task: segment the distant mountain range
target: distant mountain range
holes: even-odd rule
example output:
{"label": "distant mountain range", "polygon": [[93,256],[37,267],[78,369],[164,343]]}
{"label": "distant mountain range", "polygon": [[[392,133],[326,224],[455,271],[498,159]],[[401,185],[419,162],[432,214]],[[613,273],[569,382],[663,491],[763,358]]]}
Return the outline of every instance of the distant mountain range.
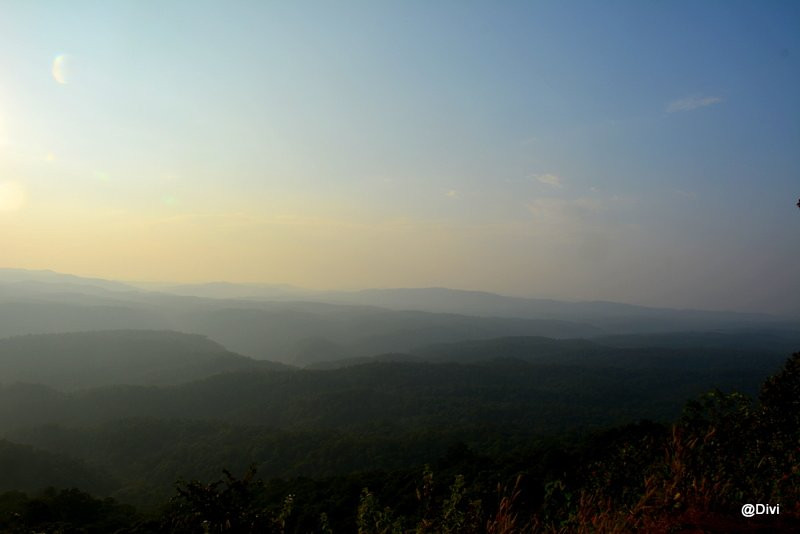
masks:
{"label": "distant mountain range", "polygon": [[33,270],[0,268],[0,284],[7,286],[37,291],[80,291],[91,292],[98,289],[109,291],[139,291],[137,287],[120,282],[94,278],[83,277],[46,270]]}
{"label": "distant mountain range", "polygon": [[348,293],[333,293],[327,299],[338,302],[365,305],[377,305],[393,309],[414,309],[440,313],[459,313],[471,315],[565,320],[588,323],[604,329],[620,329],[665,331],[698,326],[702,328],[742,325],[780,321],[777,317],[764,314],[717,311],[667,309],[600,301],[584,302],[568,302],[546,299],[509,297],[486,292],[458,290],[435,287],[431,288],[371,289]]}
{"label": "distant mountain range", "polygon": [[411,310],[484,316],[563,320],[575,322],[587,322],[603,328],[652,328],[660,332],[700,325],[705,328],[715,325],[723,326],[782,321],[779,317],[758,313],[661,308],[602,301],[570,302],[546,299],[511,297],[487,292],[459,290],[440,287],[372,289],[350,292],[305,290],[288,285],[271,285],[219,283],[170,286],[161,290],[182,295],[229,299],[284,300],[304,300],[356,305],[375,306],[397,310]]}
{"label": "distant mountain range", "polygon": [[411,289],[378,289],[353,292],[311,292],[283,285],[247,285],[220,283],[163,287],[158,291],[148,290],[129,284],[43,271],[0,269],[0,337],[15,335],[127,329],[169,330],[206,336],[234,352],[257,359],[278,361],[301,366],[327,361],[367,357],[382,353],[407,353],[427,345],[514,336],[540,336],[563,339],[678,332],[800,331],[800,322],[762,314],[653,308],[606,302],[570,302],[509,297],[488,293],[437,288]]}

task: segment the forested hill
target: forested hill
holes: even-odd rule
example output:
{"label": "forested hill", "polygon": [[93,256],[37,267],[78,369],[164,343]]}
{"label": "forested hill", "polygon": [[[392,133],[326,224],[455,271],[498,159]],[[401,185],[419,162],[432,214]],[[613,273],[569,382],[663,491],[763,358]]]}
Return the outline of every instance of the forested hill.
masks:
{"label": "forested hill", "polygon": [[[512,358],[468,364],[442,363],[375,363],[328,371],[250,372],[228,373],[187,384],[167,387],[110,387],[71,393],[58,392],[41,386],[15,386],[0,388],[0,431],[10,439],[84,461],[93,470],[110,473],[118,483],[112,494],[124,501],[153,506],[165,501],[173,482],[180,477],[210,479],[224,467],[240,472],[253,463],[264,476],[340,476],[366,470],[407,468],[433,461],[459,441],[492,457],[517,459],[544,437],[562,436],[565,444],[592,431],[645,418],[667,421],[679,414],[684,402],[715,386],[730,390],[738,384],[753,392],[762,378],[751,370],[714,371],[709,369],[624,368],[537,364]],[[539,458],[539,453],[525,457],[549,465],[553,458]],[[362,487],[335,490],[357,496]],[[39,464],[49,466],[52,458],[39,455]]]}
{"label": "forested hill", "polygon": [[543,433],[606,425],[643,418],[669,418],[676,414],[684,400],[713,387],[752,391],[772,369],[726,368],[605,367],[532,363],[514,359],[470,363],[376,363],[324,371],[254,372],[250,371],[227,373],[172,387],[147,387],[125,386],[107,387],[65,394],[37,386],[15,385],[0,388],[0,428],[42,424],[90,424],[127,417],[218,420],[291,429],[340,428],[361,428],[384,424],[396,428],[443,425],[465,420],[473,424],[504,424]]}
{"label": "forested hill", "polygon": [[316,369],[331,369],[375,362],[449,362],[472,363],[497,359],[518,359],[532,364],[563,365],[600,368],[646,369],[682,369],[693,372],[738,371],[744,374],[754,373],[762,378],[775,369],[794,346],[800,346],[800,331],[768,331],[743,333],[701,333],[651,334],[631,336],[618,336],[590,339],[556,339],[533,336],[519,336],[433,344],[421,347],[406,353],[386,353],[370,357],[354,358],[318,363],[310,367]]}
{"label": "forested hill", "polygon": [[85,462],[62,455],[37,449],[28,445],[22,445],[0,439],[0,491],[36,491],[48,486],[65,487],[80,487],[86,490],[99,493],[107,492],[117,484],[111,476],[99,469],[88,466]]}
{"label": "forested hill", "polygon": [[166,331],[120,330],[111,331],[19,336],[0,340],[0,384],[23,382],[46,385],[59,389],[75,389],[116,384],[147,385],[164,385],[190,381],[229,371],[248,369],[288,369],[286,365],[263,361],[259,361],[236,354],[203,336]]}

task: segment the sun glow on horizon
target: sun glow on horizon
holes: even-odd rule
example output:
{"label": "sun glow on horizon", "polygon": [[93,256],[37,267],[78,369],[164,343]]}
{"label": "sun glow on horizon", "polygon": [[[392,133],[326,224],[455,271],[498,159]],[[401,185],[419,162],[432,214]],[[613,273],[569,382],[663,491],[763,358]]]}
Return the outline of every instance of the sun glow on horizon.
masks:
{"label": "sun glow on horizon", "polygon": [[20,210],[24,207],[26,200],[26,193],[25,189],[20,183],[13,181],[4,181],[0,183],[0,212],[15,212]]}
{"label": "sun glow on horizon", "polygon": [[[687,307],[797,309],[796,270],[798,259],[796,212],[800,101],[791,89],[800,83],[797,54],[781,54],[770,48],[800,49],[797,8],[697,7],[703,16],[686,22],[672,5],[655,24],[651,9],[637,4],[580,7],[587,16],[574,20],[574,8],[558,3],[506,5],[446,2],[432,6],[407,5],[408,17],[382,2],[359,8],[344,5],[202,4],[191,10],[177,2],[158,6],[122,0],[112,6],[10,3],[0,22],[0,64],[8,75],[0,83],[0,253],[6,262],[131,279],[181,279],[283,280],[305,287],[404,286],[448,285],[508,293],[562,295]],[[770,20],[771,41],[729,32],[734,24],[705,24],[709,20],[750,21],[756,10]]]}

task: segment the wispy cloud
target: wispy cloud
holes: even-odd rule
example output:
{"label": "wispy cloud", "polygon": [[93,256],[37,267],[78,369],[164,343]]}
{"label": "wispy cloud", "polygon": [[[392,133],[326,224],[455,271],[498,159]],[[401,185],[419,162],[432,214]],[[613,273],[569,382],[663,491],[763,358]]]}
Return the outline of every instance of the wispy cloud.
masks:
{"label": "wispy cloud", "polygon": [[696,95],[681,99],[672,101],[667,105],[666,110],[669,113],[688,111],[717,104],[722,102],[722,98],[715,96],[700,96]]}
{"label": "wispy cloud", "polygon": [[540,227],[557,226],[565,230],[569,228],[577,229],[581,227],[588,228],[599,225],[610,225],[609,221],[603,221],[603,215],[607,213],[630,209],[638,203],[636,197],[630,197],[613,195],[604,197],[592,196],[585,196],[573,198],[551,197],[540,197],[524,204],[533,217],[536,224]]}
{"label": "wispy cloud", "polygon": [[568,222],[573,223],[583,220],[592,215],[607,210],[606,202],[600,199],[583,197],[571,199],[544,197],[525,204],[537,223],[541,225],[563,225]]}
{"label": "wispy cloud", "polygon": [[533,176],[537,181],[541,183],[555,188],[559,188],[563,187],[563,185],[560,177],[557,175],[549,173],[541,174]]}

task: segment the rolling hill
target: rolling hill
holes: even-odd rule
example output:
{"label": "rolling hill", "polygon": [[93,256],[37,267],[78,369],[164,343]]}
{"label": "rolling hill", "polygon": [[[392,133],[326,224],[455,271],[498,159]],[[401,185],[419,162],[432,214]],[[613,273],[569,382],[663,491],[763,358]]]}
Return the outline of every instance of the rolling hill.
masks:
{"label": "rolling hill", "polygon": [[120,330],[108,331],[22,336],[0,339],[0,383],[8,384],[18,382],[46,385],[57,389],[68,390],[118,384],[141,385],[164,385],[190,381],[223,372],[247,369],[286,369],[285,365],[264,361],[258,361],[230,352],[218,344],[202,336],[165,331]]}

